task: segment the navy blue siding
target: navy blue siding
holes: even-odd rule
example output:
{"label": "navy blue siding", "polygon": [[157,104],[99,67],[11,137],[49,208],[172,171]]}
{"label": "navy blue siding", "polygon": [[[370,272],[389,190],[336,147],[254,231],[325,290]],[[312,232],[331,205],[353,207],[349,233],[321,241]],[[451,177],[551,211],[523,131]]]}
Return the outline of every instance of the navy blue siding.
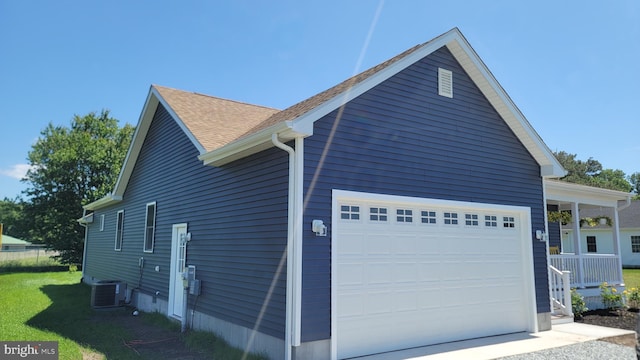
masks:
{"label": "navy blue siding", "polygon": [[[308,189],[330,132],[336,120],[337,110],[314,123],[314,135],[305,140],[305,193],[309,200],[304,216],[304,224],[310,224],[313,219],[323,219],[331,230],[331,189],[337,189],[419,197],[532,207],[532,229],[543,229],[543,188],[539,166],[455,60],[446,48],[442,48],[350,102],[345,108],[314,189]],[[305,231],[303,258],[302,341],[330,338],[330,242]],[[536,299],[538,312],[549,312],[546,259],[542,242],[534,241]],[[437,96],[437,70],[439,66],[454,72],[454,99]]]}
{"label": "navy blue siding", "polygon": [[[286,261],[278,268],[285,253],[287,234],[287,194],[288,156],[286,152],[274,148],[218,168],[205,166],[197,159],[198,151],[165,110],[160,106],[151,125],[122,201],[115,206],[95,212],[97,221],[89,227],[86,274],[101,279],[124,279],[130,287],[139,287],[141,292],[152,294],[160,290],[160,297],[166,299],[169,293],[170,259],[172,224],[187,223],[193,239],[188,245],[187,264],[197,265],[197,275],[202,281],[202,295],[198,298],[196,310],[251,329],[259,321],[258,331],[280,338],[284,337],[286,277]],[[157,211],[154,253],[143,253],[145,210],[146,203],[157,201]],[[124,238],[121,252],[114,252],[115,213],[121,209],[125,209]],[[268,296],[268,291],[275,277],[275,285],[262,318],[258,319],[260,311]],[[99,215],[106,213],[105,231],[99,232]],[[138,257],[145,257],[145,265],[141,277],[138,267]],[[156,265],[160,267],[160,272],[153,271]]]}
{"label": "navy blue siding", "polygon": [[[556,246],[561,250],[561,228],[559,222],[548,222],[548,232],[549,232],[548,236],[549,246]],[[547,205],[547,211],[558,211],[559,207],[556,205]]]}

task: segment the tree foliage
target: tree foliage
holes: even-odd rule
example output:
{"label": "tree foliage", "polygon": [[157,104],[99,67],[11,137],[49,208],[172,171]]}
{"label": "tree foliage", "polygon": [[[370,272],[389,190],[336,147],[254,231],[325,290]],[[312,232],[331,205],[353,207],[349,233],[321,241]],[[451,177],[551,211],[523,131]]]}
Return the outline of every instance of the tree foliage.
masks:
{"label": "tree foliage", "polygon": [[127,152],[134,128],[128,124],[119,129],[117,120],[109,116],[109,112],[105,110],[98,114],[92,112],[84,116],[74,116],[70,127],[47,125],[27,156],[32,169],[28,171],[25,181],[30,185],[24,193],[28,198],[24,205],[24,215],[30,229],[30,240],[43,242],[53,249],[60,252],[60,261],[71,264],[80,264],[82,259],[84,230],[76,221],[83,215],[82,206],[101,198],[112,190]]}
{"label": "tree foliage", "polygon": [[[593,158],[584,161],[577,159],[577,154],[570,154],[563,151],[553,153],[568,173],[567,176],[563,177],[561,180],[573,183],[627,192],[631,192],[634,188],[630,182],[632,178],[627,176],[622,170],[604,169],[601,163]],[[639,174],[636,178],[640,178]]]}
{"label": "tree foliage", "polygon": [[3,225],[2,233],[17,238],[27,240],[29,233],[27,228],[25,228],[23,218],[23,210],[24,204],[18,199],[13,200],[6,198],[0,202],[0,221]]}

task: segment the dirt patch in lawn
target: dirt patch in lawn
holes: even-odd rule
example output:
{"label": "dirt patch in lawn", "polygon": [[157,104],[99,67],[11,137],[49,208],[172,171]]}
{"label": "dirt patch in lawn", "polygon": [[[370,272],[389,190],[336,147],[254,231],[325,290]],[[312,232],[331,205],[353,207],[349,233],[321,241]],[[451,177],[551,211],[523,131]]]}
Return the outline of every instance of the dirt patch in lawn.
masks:
{"label": "dirt patch in lawn", "polygon": [[[107,310],[96,310],[91,319],[99,323],[103,326],[115,326],[122,329],[121,346],[127,348],[142,359],[165,359],[198,360],[211,359],[211,355],[192,350],[187,347],[184,334],[180,332],[179,325],[172,326],[165,324],[159,325],[154,317],[158,315],[141,313],[137,316],[133,316],[133,309]],[[98,359],[88,354],[83,354],[83,359]],[[108,353],[106,358],[110,358]]]}

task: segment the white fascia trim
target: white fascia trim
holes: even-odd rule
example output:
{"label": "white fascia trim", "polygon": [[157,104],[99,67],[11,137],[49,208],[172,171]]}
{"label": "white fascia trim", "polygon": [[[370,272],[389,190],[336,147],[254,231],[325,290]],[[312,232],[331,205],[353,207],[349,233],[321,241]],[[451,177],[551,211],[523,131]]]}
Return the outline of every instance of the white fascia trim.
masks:
{"label": "white fascia trim", "polygon": [[536,160],[541,168],[541,176],[547,178],[561,177],[565,176],[566,172],[536,131],[527,120],[470,45],[458,30],[454,29],[456,35],[452,41],[447,43],[447,47],[500,115]]}
{"label": "white fascia trim", "polygon": [[88,210],[92,210],[94,211],[108,206],[112,204],[114,204],[120,201],[122,201],[122,196],[117,196],[110,194],[108,194],[102,198],[93,202],[83,206],[83,209]]}
{"label": "white fascia trim", "polygon": [[618,208],[618,201],[628,201],[634,195],[620,191],[599,188],[560,181],[544,180],[544,184],[547,200],[564,202],[568,202],[609,207]]}
{"label": "white fascia trim", "polygon": [[292,121],[295,126],[303,126],[307,127],[314,122],[369,90],[411,65],[442,47],[457,36],[457,34],[454,29],[427,43],[421,48],[415,51],[362,81],[356,84],[344,92],[340,93],[334,97],[300,116]]}
{"label": "white fascia trim", "polygon": [[[178,115],[174,111],[171,107],[166,101],[160,94],[155,87],[152,87],[151,91],[158,100],[172,117],[176,123],[190,140],[196,148],[200,154],[206,153],[206,150],[202,144],[200,143]],[[151,116],[153,117],[155,111]]]}
{"label": "white fascia trim", "polygon": [[121,196],[123,195],[136,162],[138,156],[141,149],[153,116],[157,108],[158,102],[157,97],[153,94],[153,86],[148,95],[141,113],[129,148],[124,161],[113,191],[112,194]]}
{"label": "white fascia trim", "polygon": [[154,86],[151,86],[148,96],[140,116],[128,151],[114,189],[113,194],[120,196],[124,195],[125,190],[149,129],[159,104],[163,106],[181,129],[191,141],[201,154],[205,152],[204,148],[195,138],[191,132],[163,98]]}
{"label": "white fascia trim", "polygon": [[[94,213],[91,213],[87,215],[82,215],[84,216],[80,218],[76,220],[76,221],[82,225],[87,225],[85,224],[93,223],[94,217]],[[85,211],[86,213],[86,210]]]}
{"label": "white fascia trim", "polygon": [[220,148],[200,155],[198,159],[202,161],[206,165],[220,166],[274,146],[272,139],[272,134],[278,134],[280,139],[286,142],[294,138],[293,134],[295,133],[291,126],[291,122],[282,122],[240,139],[232,142]]}

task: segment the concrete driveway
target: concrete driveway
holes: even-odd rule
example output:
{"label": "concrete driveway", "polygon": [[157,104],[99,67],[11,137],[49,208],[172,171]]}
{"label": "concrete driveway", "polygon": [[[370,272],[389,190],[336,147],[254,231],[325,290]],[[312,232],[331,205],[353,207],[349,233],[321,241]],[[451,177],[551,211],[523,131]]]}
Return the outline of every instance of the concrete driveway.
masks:
{"label": "concrete driveway", "polygon": [[[403,360],[407,359],[422,360],[439,360],[443,359],[452,360],[466,360],[470,359],[479,360],[495,359],[523,354],[530,354],[549,349],[564,347],[596,340],[609,339],[613,338],[623,340],[624,343],[631,344],[635,342],[635,332],[631,331],[578,323],[567,323],[553,326],[552,330],[535,333],[519,333],[455,342],[362,357],[357,360]],[[635,358],[633,349],[628,346],[609,344],[615,346],[619,346],[624,355],[631,354],[631,360]],[[518,359],[533,358],[541,358],[534,356],[529,357],[517,357]],[[597,359],[603,360],[610,357],[603,358],[594,353]]]}

